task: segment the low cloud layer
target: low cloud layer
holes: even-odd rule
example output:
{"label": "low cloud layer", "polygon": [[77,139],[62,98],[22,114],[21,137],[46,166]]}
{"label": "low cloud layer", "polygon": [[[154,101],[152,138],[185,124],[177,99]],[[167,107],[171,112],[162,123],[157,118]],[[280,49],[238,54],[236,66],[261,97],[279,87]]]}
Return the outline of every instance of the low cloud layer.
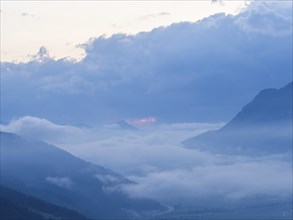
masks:
{"label": "low cloud layer", "polygon": [[35,139],[36,138],[41,140],[48,141],[54,140],[58,142],[73,137],[80,136],[84,133],[80,128],[72,126],[64,125],[58,125],[51,122],[45,119],[30,116],[26,116],[18,119],[14,119],[8,124],[4,125],[0,125],[1,131],[15,133],[24,137],[29,138]]}
{"label": "low cloud layer", "polygon": [[[286,198],[292,194],[292,159],[290,155],[247,156],[232,156],[208,153],[184,148],[181,144],[182,141],[206,131],[221,128],[223,124],[192,123],[160,124],[142,127],[138,130],[124,130],[109,125],[93,128],[84,128],[54,124],[46,120],[32,117],[24,117],[0,128],[7,131],[6,129],[23,135],[24,125],[31,124],[25,128],[26,135],[32,137],[38,137],[40,131],[46,131],[51,136],[46,136],[48,142],[56,145],[68,151],[77,156],[120,173],[138,184],[132,185],[109,186],[105,191],[122,190],[131,197],[147,197],[166,202],[190,200],[204,200],[208,198],[218,199],[232,202],[261,196]],[[70,187],[72,182],[64,178],[51,177],[46,181],[65,187]],[[115,178],[111,176],[94,176],[106,183],[115,182]],[[68,135],[69,130],[72,134]]]}
{"label": "low cloud layer", "polygon": [[56,185],[60,187],[67,188],[72,188],[70,187],[74,184],[73,183],[69,177],[46,177],[46,181],[48,181],[48,182]]}
{"label": "low cloud layer", "polygon": [[117,34],[107,38],[102,36],[91,40],[83,45],[86,55],[84,59],[78,62],[67,59],[54,60],[48,57],[48,53],[43,47],[29,63],[1,63],[1,120],[9,121],[14,117],[21,117],[27,115],[33,115],[60,123],[72,124],[77,123],[86,123],[94,125],[130,118],[142,118],[148,116],[154,116],[158,121],[167,123],[196,121],[205,122],[216,122],[229,120],[242,106],[250,101],[261,89],[273,87],[278,88],[292,81],[292,15],[291,2],[281,1],[275,2],[253,2],[242,12],[235,16],[220,14],[214,15],[195,23],[184,22],[165,27],[160,27],[148,32],[140,33],[136,35]]}
{"label": "low cloud layer", "polygon": [[157,119],[154,117],[146,117],[146,118],[130,119],[127,120],[128,123],[138,126],[148,125],[151,124],[156,123]]}
{"label": "low cloud layer", "polygon": [[195,198],[199,200],[204,198],[213,197],[224,198],[232,201],[241,199],[252,198],[256,196],[275,196],[286,197],[292,194],[292,164],[271,158],[263,158],[263,160],[251,160],[243,161],[235,159],[226,165],[224,160],[222,160],[223,164],[209,164],[196,166],[190,169],[180,169],[168,170],[160,172],[151,172],[145,176],[133,176],[128,177],[139,184],[132,186],[124,186],[121,188],[134,197],[148,197],[166,201],[190,199]]}

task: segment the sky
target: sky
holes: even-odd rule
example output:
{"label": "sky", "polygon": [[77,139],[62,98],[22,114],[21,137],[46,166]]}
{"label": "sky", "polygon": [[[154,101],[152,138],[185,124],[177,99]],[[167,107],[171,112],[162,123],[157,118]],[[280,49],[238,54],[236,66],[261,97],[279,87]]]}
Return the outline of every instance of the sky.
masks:
{"label": "sky", "polygon": [[[74,34],[66,29],[70,29],[77,33],[84,33],[78,28],[80,23],[66,23],[66,19],[74,21],[77,16],[72,14],[63,21],[56,10],[56,18],[59,23],[54,25],[44,24],[39,27],[46,38],[40,38],[41,42],[35,49],[28,42],[20,43],[16,40],[27,41],[29,35],[32,42],[37,42],[38,35],[33,32],[30,25],[5,25],[0,27],[21,31],[13,42],[14,48],[19,48],[23,45],[28,46],[34,51],[29,62],[1,62],[1,121],[7,123],[13,119],[28,116],[43,118],[58,124],[79,124],[96,125],[123,120],[134,121],[145,121],[145,119],[158,123],[205,122],[228,122],[263,89],[272,88],[280,88],[292,81],[292,1],[255,1],[233,15],[222,13],[210,15],[196,22],[183,21],[169,25],[131,35],[120,33],[107,36],[95,35],[89,40],[78,42],[84,53],[84,58],[78,61],[66,58],[62,59],[54,59],[54,52],[46,43],[68,33],[66,40],[75,40]],[[176,14],[171,9],[175,10],[180,7],[166,5],[155,11],[146,11],[133,17],[148,16],[139,22],[161,21],[168,17],[167,13]],[[24,6],[17,14],[27,13],[16,17],[29,21],[39,20],[33,16],[37,11],[26,10]],[[213,4],[209,1],[206,6],[226,8],[226,2]],[[90,27],[94,27],[94,21],[102,19],[90,18],[86,24]],[[5,40],[5,34],[13,31],[2,31],[1,40]],[[197,2],[186,2],[186,4],[200,4]],[[95,5],[103,2],[88,2]],[[55,6],[60,3],[47,2]],[[92,8],[85,11],[91,14]],[[37,16],[46,15],[45,11]],[[62,48],[55,45],[51,48]],[[7,20],[1,18],[1,23]],[[48,18],[47,22],[54,22]],[[147,5],[153,3],[143,2]],[[63,10],[65,14],[69,10]]]}
{"label": "sky", "polygon": [[185,21],[195,21],[216,13],[223,12],[229,14],[235,14],[242,10],[249,1],[230,1],[212,2],[211,0],[191,1],[4,1],[1,1],[1,61],[27,61],[43,46],[49,50],[51,56],[57,58],[70,57],[79,59],[85,56],[84,50],[79,45],[88,41],[89,39],[101,36],[110,36],[115,33],[137,34],[138,32],[149,31],[156,27],[169,25],[173,23]]}

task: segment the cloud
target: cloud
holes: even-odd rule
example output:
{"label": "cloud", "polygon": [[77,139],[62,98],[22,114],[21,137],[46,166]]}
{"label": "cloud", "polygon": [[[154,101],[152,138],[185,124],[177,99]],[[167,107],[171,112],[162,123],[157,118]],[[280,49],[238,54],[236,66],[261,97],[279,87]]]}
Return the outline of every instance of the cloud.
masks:
{"label": "cloud", "polygon": [[104,184],[108,184],[120,182],[120,179],[119,178],[112,175],[100,175],[99,174],[95,175],[96,178]]}
{"label": "cloud", "polygon": [[106,167],[112,169],[125,175],[140,174],[145,174],[153,170],[173,169],[177,167],[189,168],[204,161],[209,162],[209,157],[199,152],[186,149],[180,145],[182,141],[206,131],[218,129],[223,123],[214,124],[202,123],[157,124],[141,127],[137,131],[118,129],[115,127],[106,125],[98,127],[80,127],[55,124],[47,120],[29,116],[12,121],[6,125],[1,125],[1,131],[12,132],[30,138],[37,138],[60,147],[80,157],[92,162]]}
{"label": "cloud", "polygon": [[151,14],[150,14],[143,16],[140,17],[140,20],[146,20],[159,17],[164,16],[168,16],[171,14],[168,12],[159,12],[161,13]]}
{"label": "cloud", "polygon": [[45,62],[50,60],[51,59],[53,58],[50,58],[48,50],[44,47],[40,47],[40,48],[37,54],[32,56],[32,60],[39,62]]}
{"label": "cloud", "polygon": [[142,118],[136,119],[127,119],[127,122],[131,124],[136,126],[140,126],[152,124],[157,122],[157,119],[156,118],[151,116],[151,117]]}
{"label": "cloud", "polygon": [[222,0],[211,0],[211,1],[213,4],[218,3],[221,5],[225,5],[224,4]]}
{"label": "cloud", "polygon": [[197,166],[187,170],[178,169],[159,172],[152,172],[145,176],[134,176],[130,178],[139,184],[127,186],[122,186],[122,190],[126,191],[131,197],[147,197],[164,201],[188,199],[194,198],[198,200],[210,197],[218,197],[230,200],[236,200],[255,197],[256,195],[261,196],[276,196],[285,197],[292,194],[292,168],[290,163],[265,159],[262,161],[247,161],[241,162],[236,160],[230,164],[213,164],[205,166]]}
{"label": "cloud", "polygon": [[46,177],[46,181],[48,181],[48,182],[56,185],[60,187],[67,188],[71,188],[73,184],[72,180],[68,177]]}
{"label": "cloud", "polygon": [[188,150],[180,145],[181,141],[195,133],[200,133],[206,130],[213,129],[212,124],[205,128],[199,125],[189,124],[190,125],[179,124],[177,125],[164,125],[152,128],[135,133],[114,134],[92,141],[84,143],[67,145],[62,145],[63,149],[73,152],[74,154],[93,162],[110,168],[126,176],[131,180],[137,183],[136,185],[126,186],[122,185],[114,187],[114,190],[122,190],[132,197],[146,197],[162,201],[169,202],[174,200],[181,201],[188,199],[195,199],[197,200],[211,198],[215,197],[230,201],[254,198],[256,196],[266,196],[287,197],[292,191],[292,165],[290,161],[290,155],[277,155],[262,157],[238,156],[226,156],[207,153],[196,150]]}
{"label": "cloud", "polygon": [[[30,117],[26,117],[13,121],[0,129],[8,130],[13,131],[31,137],[42,137],[42,133],[47,133],[46,140],[51,143],[83,159],[116,171],[138,184],[124,185],[118,182],[115,176],[107,175],[97,175],[93,176],[105,184],[104,191],[113,191],[120,190],[132,197],[148,197],[165,202],[191,200],[219,199],[223,201],[237,201],[259,197],[278,197],[285,198],[292,194],[292,160],[291,155],[243,156],[233,156],[208,153],[184,148],[180,143],[184,140],[207,131],[220,128],[224,124],[194,123],[156,124],[149,126],[141,127],[139,131],[120,130],[115,127],[108,126],[80,128],[72,126],[55,124],[47,120]],[[65,177],[47,177],[46,180],[61,187],[72,187],[72,180]]]}
{"label": "cloud", "polygon": [[[62,148],[90,161],[112,169],[124,175],[131,180],[137,183],[133,185],[118,185],[106,187],[106,191],[121,190],[131,197],[146,197],[165,202],[191,200],[198,200],[214,198],[226,201],[240,201],[253,198],[274,197],[286,198],[292,194],[292,159],[290,155],[247,156],[233,156],[214,154],[184,148],[181,144],[182,140],[192,136],[200,134],[209,130],[216,130],[224,124],[190,123],[178,123],[176,124],[159,124],[148,127],[135,132],[129,131],[118,132],[114,129],[100,130],[99,134],[90,140],[78,143],[61,144]],[[101,179],[108,183],[115,180],[110,177],[98,176],[97,178]]]}
{"label": "cloud", "polygon": [[103,36],[91,40],[83,45],[85,52],[85,58],[80,61],[71,61],[67,59],[55,60],[49,56],[46,50],[42,48],[33,60],[27,63],[1,63],[1,112],[2,120],[7,121],[14,117],[20,117],[26,115],[33,115],[61,123],[85,123],[93,125],[129,118],[142,118],[146,116],[153,116],[159,121],[167,123],[184,122],[216,122],[229,120],[262,89],[271,87],[276,88],[283,86],[292,80],[292,20],[287,18],[293,14],[286,2],[253,2],[246,10],[235,16],[220,14],[214,15],[195,23],[184,22],[157,28],[149,32],[140,33],[136,35],[116,34],[108,38]]}
{"label": "cloud", "polygon": [[252,32],[264,34],[280,36],[281,35],[287,35],[292,33],[292,2],[288,1],[284,1],[281,5],[278,1],[268,2],[258,2],[256,1],[247,8],[243,15],[238,18],[235,22],[237,24],[243,29],[248,32]]}
{"label": "cloud", "polygon": [[24,12],[20,14],[21,16],[26,17],[36,17],[36,15]]}
{"label": "cloud", "polygon": [[12,121],[5,125],[0,125],[1,131],[15,133],[22,136],[33,139],[35,138],[47,141],[53,140],[57,141],[62,142],[62,140],[67,139],[70,137],[76,137],[80,136],[83,132],[81,129],[73,126],[69,126],[59,125],[53,123],[45,119],[30,116],[26,116],[21,118],[12,120]]}

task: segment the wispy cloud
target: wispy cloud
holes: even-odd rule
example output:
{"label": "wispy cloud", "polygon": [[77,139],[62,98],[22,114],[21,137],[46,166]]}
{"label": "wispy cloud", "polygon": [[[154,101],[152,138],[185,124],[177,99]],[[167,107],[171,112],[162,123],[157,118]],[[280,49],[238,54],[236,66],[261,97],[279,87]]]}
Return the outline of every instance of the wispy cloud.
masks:
{"label": "wispy cloud", "polygon": [[153,14],[149,14],[139,17],[140,20],[146,20],[160,17],[165,16],[167,16],[172,15],[168,12],[161,12],[159,13]]}
{"label": "wispy cloud", "polygon": [[24,12],[20,14],[21,16],[26,17],[33,17],[31,18],[38,17],[36,15]]}
{"label": "wispy cloud", "polygon": [[141,126],[153,124],[157,122],[157,119],[155,117],[151,116],[151,117],[140,118],[136,119],[127,119],[126,121],[131,124],[137,126]]}
{"label": "wispy cloud", "polygon": [[73,184],[72,180],[68,177],[46,177],[46,181],[48,181],[48,182],[56,185],[60,187],[67,188],[71,188]]}

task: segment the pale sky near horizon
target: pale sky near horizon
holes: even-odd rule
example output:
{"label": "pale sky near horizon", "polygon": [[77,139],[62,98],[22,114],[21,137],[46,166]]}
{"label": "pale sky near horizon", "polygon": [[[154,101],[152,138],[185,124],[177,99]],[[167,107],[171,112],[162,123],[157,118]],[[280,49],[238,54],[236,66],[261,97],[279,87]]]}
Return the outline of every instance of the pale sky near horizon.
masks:
{"label": "pale sky near horizon", "polygon": [[244,8],[248,1],[243,0],[233,1],[230,0],[211,3],[211,0],[202,0],[200,1],[93,1],[1,1],[1,61],[13,61],[17,62],[30,60],[31,56],[37,53],[39,48],[43,46],[47,48],[51,56],[57,59],[65,57],[82,58],[84,51],[77,46],[84,43],[91,38],[95,38],[103,35],[110,36],[115,33],[135,34],[142,31],[149,31],[156,27],[169,25],[176,22],[189,21],[194,22],[213,14],[221,12],[228,14],[237,14]]}

